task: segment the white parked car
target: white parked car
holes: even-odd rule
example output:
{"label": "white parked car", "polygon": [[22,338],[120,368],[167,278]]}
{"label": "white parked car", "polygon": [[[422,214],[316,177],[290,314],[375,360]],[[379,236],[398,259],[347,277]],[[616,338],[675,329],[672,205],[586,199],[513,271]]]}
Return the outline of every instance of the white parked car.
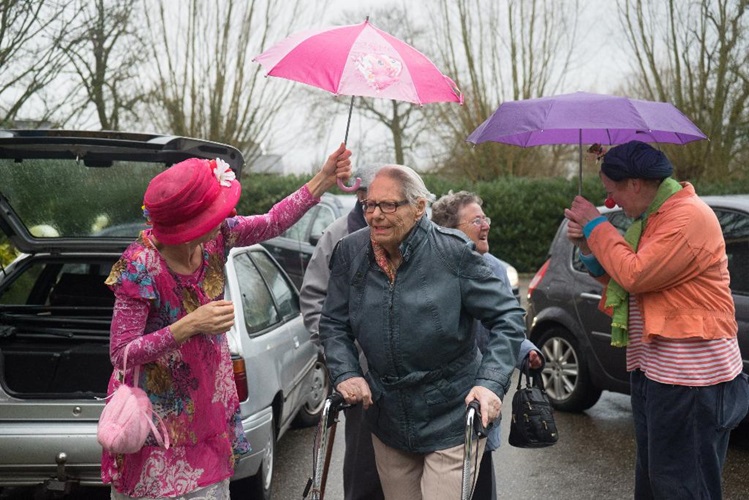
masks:
{"label": "white parked car", "polygon": [[[109,356],[109,330],[114,298],[103,282],[126,246],[135,238],[142,222],[141,204],[146,185],[155,174],[174,163],[193,156],[224,159],[240,178],[243,161],[241,153],[230,146],[190,138],[128,133],[39,130],[33,131],[0,131],[0,244],[9,242],[23,254],[0,270],[0,489],[26,487],[60,493],[71,492],[82,486],[101,486],[100,468],[101,450],[96,438],[96,428],[112,367]],[[327,374],[321,357],[303,324],[296,287],[270,254],[260,245],[231,249],[226,267],[226,298],[235,301],[236,325],[227,335],[231,349],[244,429],[253,450],[237,464],[231,490],[245,498],[270,498],[275,443],[292,424],[313,425],[317,421],[328,392]]]}

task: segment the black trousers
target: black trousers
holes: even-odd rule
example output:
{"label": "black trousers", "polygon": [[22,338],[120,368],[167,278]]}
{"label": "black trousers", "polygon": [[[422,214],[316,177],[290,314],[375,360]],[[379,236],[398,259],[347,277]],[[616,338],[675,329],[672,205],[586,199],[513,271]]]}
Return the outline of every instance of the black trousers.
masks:
{"label": "black trousers", "polygon": [[345,410],[345,446],[343,472],[344,500],[385,500],[376,466],[371,434],[364,421],[362,404],[360,404]]}
{"label": "black trousers", "polygon": [[637,446],[635,492],[635,499],[682,500],[688,498],[710,499],[715,500],[722,498],[721,477],[729,441],[730,431],[745,417],[749,400],[749,387],[746,376],[742,374],[732,381],[705,387],[692,387],[663,384],[650,380],[638,369],[631,373],[632,404]]}
{"label": "black trousers", "polygon": [[496,482],[492,457],[492,451],[486,450],[484,451],[479,467],[477,480],[474,489],[472,500],[497,500],[496,487]]}

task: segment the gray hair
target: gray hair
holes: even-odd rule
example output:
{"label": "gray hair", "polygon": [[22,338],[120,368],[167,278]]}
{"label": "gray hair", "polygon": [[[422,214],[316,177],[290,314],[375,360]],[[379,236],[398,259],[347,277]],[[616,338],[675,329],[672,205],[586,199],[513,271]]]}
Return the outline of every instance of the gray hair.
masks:
{"label": "gray hair", "polygon": [[412,204],[417,203],[420,199],[424,199],[428,204],[435,199],[435,196],[428,190],[419,174],[409,167],[401,165],[392,164],[382,166],[376,173],[374,177],[375,179],[380,176],[386,176],[398,182],[402,189],[404,198]]}
{"label": "gray hair", "polygon": [[460,222],[458,214],[461,209],[470,204],[475,203],[481,206],[484,202],[477,194],[466,191],[460,191],[455,193],[451,190],[446,194],[439,198],[432,206],[431,220],[435,223],[441,226],[451,228],[457,228]]}
{"label": "gray hair", "polygon": [[359,189],[367,190],[369,186],[374,178],[377,171],[379,167],[374,165],[358,166],[354,172],[354,176],[361,179],[361,183]]}

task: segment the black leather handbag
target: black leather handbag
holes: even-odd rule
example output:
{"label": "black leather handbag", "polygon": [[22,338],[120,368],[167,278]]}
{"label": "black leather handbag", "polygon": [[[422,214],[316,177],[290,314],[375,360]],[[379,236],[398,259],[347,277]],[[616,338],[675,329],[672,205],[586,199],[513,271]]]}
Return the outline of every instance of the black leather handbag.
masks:
{"label": "black leather handbag", "polygon": [[[558,434],[556,424],[553,415],[553,409],[545,391],[540,373],[534,370],[532,375],[527,360],[521,366],[517,389],[512,401],[512,416],[509,439],[509,444],[515,447],[524,448],[537,448],[550,446],[558,442]],[[525,387],[522,386],[524,376],[526,381]]]}

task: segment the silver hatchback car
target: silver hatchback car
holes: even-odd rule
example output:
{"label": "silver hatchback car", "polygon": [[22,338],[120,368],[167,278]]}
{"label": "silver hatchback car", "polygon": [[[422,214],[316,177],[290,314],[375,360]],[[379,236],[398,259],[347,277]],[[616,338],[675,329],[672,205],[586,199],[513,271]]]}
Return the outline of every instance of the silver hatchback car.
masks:
{"label": "silver hatchback car", "polygon": [[[140,229],[142,195],[150,178],[169,165],[191,156],[225,159],[240,178],[243,161],[240,152],[229,146],[189,138],[112,132],[0,131],[0,228],[0,251],[13,246],[23,253],[0,269],[0,485],[0,496],[23,487],[63,495],[85,486],[101,486],[100,468],[101,450],[96,438],[96,428],[112,367],[109,356],[109,329],[114,298],[104,283],[113,263]],[[296,287],[270,254],[260,245],[231,249],[226,267],[226,298],[235,302],[236,324],[227,334],[234,362],[234,371],[244,429],[254,451],[237,463],[231,491],[252,498],[270,498],[275,442],[292,424],[315,425],[328,391],[325,365],[303,324]]]}

